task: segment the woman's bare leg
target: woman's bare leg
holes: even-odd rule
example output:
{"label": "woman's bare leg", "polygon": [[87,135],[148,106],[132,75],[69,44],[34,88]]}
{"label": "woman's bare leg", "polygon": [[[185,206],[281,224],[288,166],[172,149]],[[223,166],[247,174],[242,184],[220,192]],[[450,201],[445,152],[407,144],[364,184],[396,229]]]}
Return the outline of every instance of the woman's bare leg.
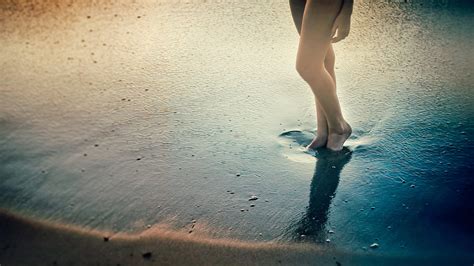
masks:
{"label": "woman's bare leg", "polygon": [[[328,126],[326,116],[317,98],[315,97],[316,110],[317,116],[317,136],[313,140],[306,148],[314,149],[326,146],[328,138]],[[335,56],[332,44],[330,44],[329,48],[325,56],[324,64],[325,68],[328,72],[333,80],[336,89],[336,80],[334,67],[335,63]]]}
{"label": "woman's bare leg", "polygon": [[341,8],[343,0],[309,0],[306,4],[304,12],[297,58],[296,68],[300,75],[310,86],[317,99],[320,104],[320,108],[325,115],[328,127],[328,134],[327,147],[332,150],[341,150],[344,143],[351,134],[351,129],[348,123],[344,120],[336,93],[335,86],[335,82],[325,67],[325,58],[331,44],[332,30],[333,23]]}
{"label": "woman's bare leg", "polygon": [[[309,148],[314,149],[325,146],[327,142],[328,134],[328,127],[326,117],[322,108],[321,107],[319,102],[315,96],[316,111],[317,115],[317,135],[308,147]],[[301,28],[302,22],[306,1],[307,0],[289,0],[290,7],[293,19],[298,32],[301,33]],[[332,44],[330,44],[324,60],[324,65],[326,69],[332,78],[335,85],[336,84],[336,80],[334,67],[335,63],[335,54],[333,49]]]}

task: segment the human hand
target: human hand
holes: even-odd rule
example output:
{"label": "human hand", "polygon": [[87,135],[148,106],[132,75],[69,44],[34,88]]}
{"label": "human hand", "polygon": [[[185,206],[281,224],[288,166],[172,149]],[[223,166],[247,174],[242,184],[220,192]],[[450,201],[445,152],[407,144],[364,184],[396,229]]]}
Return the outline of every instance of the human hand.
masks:
{"label": "human hand", "polygon": [[351,20],[351,15],[344,12],[340,12],[338,16],[336,17],[332,30],[332,40],[331,38],[332,43],[335,43],[340,41],[344,39],[349,35]]}

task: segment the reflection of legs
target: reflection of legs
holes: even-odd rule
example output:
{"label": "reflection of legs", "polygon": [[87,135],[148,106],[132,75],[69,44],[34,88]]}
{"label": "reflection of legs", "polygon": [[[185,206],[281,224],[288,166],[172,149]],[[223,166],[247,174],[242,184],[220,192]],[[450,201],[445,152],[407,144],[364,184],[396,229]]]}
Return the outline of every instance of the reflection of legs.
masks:
{"label": "reflection of legs", "polygon": [[342,0],[320,0],[316,1],[310,0],[306,4],[303,19],[296,66],[297,70],[301,76],[310,86],[320,105],[320,108],[326,116],[328,127],[328,138],[327,147],[332,150],[341,150],[345,141],[349,136],[351,132],[349,124],[344,120],[336,93],[334,80],[326,69],[324,65],[325,58],[331,42],[331,32],[333,23],[341,7]]}
{"label": "reflection of legs", "polygon": [[340,178],[340,174],[344,166],[350,161],[352,154],[348,148],[343,148],[343,150],[339,152],[320,151],[311,184],[311,189],[309,195],[309,206],[308,204],[306,215],[301,219],[296,227],[296,232],[299,237],[303,235],[317,241],[326,239],[325,228],[327,221],[332,200],[336,192]]}
{"label": "reflection of legs", "polygon": [[[315,96],[316,109],[317,117],[317,137],[309,144],[308,148],[315,149],[321,147],[326,146],[328,135],[328,127],[327,122],[326,115],[319,102]],[[330,75],[333,80],[335,86],[336,84],[336,80],[334,67],[335,63],[335,56],[333,48],[331,44],[330,44],[325,56],[324,63],[325,68]]]}

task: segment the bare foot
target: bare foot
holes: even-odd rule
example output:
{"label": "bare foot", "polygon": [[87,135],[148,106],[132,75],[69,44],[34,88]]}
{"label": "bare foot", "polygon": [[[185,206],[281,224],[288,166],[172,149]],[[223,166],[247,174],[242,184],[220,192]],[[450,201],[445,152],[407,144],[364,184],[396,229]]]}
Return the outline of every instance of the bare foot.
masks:
{"label": "bare foot", "polygon": [[320,148],[326,146],[327,140],[327,136],[322,137],[318,136],[316,136],[308,146],[306,146],[307,149],[311,149],[316,150],[314,149]]}
{"label": "bare foot", "polygon": [[343,149],[343,146],[346,140],[348,139],[352,132],[352,129],[350,125],[346,122],[345,121],[345,125],[342,128],[342,129],[337,132],[334,131],[330,132],[328,138],[326,147],[331,150],[334,151],[339,151]]}
{"label": "bare foot", "polygon": [[307,149],[311,149],[313,150],[326,146],[327,140],[328,140],[328,136],[327,129],[325,130],[319,130],[318,128],[317,133],[317,135],[308,146],[306,146]]}

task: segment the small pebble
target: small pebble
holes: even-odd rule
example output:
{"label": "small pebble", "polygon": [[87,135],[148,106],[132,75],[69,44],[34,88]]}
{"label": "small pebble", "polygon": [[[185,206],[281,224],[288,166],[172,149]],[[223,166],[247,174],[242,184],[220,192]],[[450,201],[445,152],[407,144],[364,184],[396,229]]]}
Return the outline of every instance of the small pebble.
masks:
{"label": "small pebble", "polygon": [[379,244],[378,243],[374,243],[370,245],[370,248],[375,249],[379,247]]}
{"label": "small pebble", "polygon": [[258,199],[258,197],[254,195],[250,197],[249,200],[250,201],[254,201]]}
{"label": "small pebble", "polygon": [[152,257],[152,253],[150,252],[146,252],[142,254],[142,257],[145,259],[150,259]]}
{"label": "small pebble", "polygon": [[250,207],[255,207],[255,204],[251,204]]}

